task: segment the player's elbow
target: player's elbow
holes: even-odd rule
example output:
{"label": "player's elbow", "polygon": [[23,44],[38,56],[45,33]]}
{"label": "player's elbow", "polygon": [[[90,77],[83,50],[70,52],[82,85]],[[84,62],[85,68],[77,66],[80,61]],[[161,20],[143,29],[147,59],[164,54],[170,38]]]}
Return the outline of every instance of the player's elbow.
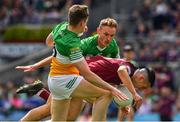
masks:
{"label": "player's elbow", "polygon": [[119,67],[118,72],[117,70],[118,75],[120,78],[121,79],[125,77],[126,75],[127,77],[127,69],[124,67]]}
{"label": "player's elbow", "polygon": [[126,67],[122,66],[119,67],[117,72],[121,73],[120,74],[126,71]]}
{"label": "player's elbow", "polygon": [[92,73],[89,69],[85,69],[87,70],[80,71],[81,75],[85,77],[87,77],[93,74]]}
{"label": "player's elbow", "polygon": [[54,43],[53,38],[51,32],[46,39],[46,45],[49,46],[54,46]]}
{"label": "player's elbow", "polygon": [[46,39],[46,45],[51,47],[54,46],[54,42],[48,39]]}

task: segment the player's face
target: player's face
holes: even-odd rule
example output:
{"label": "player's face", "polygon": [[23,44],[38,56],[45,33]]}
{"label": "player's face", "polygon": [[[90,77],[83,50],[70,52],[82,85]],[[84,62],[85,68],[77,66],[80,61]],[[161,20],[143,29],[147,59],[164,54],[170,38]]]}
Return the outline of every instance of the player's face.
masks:
{"label": "player's face", "polygon": [[116,33],[116,28],[107,26],[103,26],[98,28],[97,29],[98,39],[98,43],[100,47],[104,47],[108,46],[114,37]]}
{"label": "player's face", "polygon": [[150,83],[149,85],[148,81],[141,81],[143,82],[138,82],[138,87],[136,87],[140,90],[144,90],[150,88]]}
{"label": "player's face", "polygon": [[133,76],[134,78],[134,86],[140,90],[144,90],[150,87],[150,83],[144,79],[148,79],[144,77],[146,76],[141,72],[143,72],[142,69],[137,69],[139,70],[136,70]]}

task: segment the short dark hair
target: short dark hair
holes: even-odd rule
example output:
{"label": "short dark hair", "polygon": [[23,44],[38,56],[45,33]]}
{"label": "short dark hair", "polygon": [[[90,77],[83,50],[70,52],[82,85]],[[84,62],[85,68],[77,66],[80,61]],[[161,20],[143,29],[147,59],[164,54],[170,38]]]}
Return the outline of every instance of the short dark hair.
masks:
{"label": "short dark hair", "polygon": [[80,21],[88,18],[89,14],[88,7],[85,5],[81,5],[75,4],[77,5],[72,5],[74,6],[70,7],[68,14],[68,18],[69,24],[74,26],[78,25]]}
{"label": "short dark hair", "polygon": [[153,69],[151,68],[149,68],[145,67],[145,70],[147,71],[148,79],[149,83],[150,81],[151,87],[153,87],[155,80],[155,73]]}

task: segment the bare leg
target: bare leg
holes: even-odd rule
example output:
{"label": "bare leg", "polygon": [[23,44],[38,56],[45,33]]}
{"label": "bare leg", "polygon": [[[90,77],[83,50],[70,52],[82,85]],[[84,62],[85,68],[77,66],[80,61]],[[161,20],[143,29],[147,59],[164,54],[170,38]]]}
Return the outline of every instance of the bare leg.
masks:
{"label": "bare leg", "polygon": [[33,109],[26,114],[20,121],[24,122],[27,121],[37,121],[49,116],[50,116],[50,105],[51,97],[49,97],[47,103],[39,107]]}
{"label": "bare leg", "polygon": [[127,114],[123,113],[121,109],[119,109],[118,116],[118,121],[123,121],[126,117],[128,121],[133,121],[134,113],[134,111],[131,105],[130,108],[130,112]]}
{"label": "bare leg", "polygon": [[[51,100],[52,96],[50,95],[48,99],[47,103],[39,107],[35,108],[30,111],[20,120],[21,122],[30,121],[39,121],[46,117],[50,116],[51,115],[50,110],[51,104]],[[75,121],[83,108],[85,104],[82,99],[74,98],[72,98],[70,104],[70,108],[68,114],[67,121]]]}
{"label": "bare leg", "polygon": [[[98,104],[94,111],[96,113],[96,117],[95,114],[93,120],[101,120],[105,121],[106,112],[108,104],[108,102],[106,102],[111,100],[110,93],[107,91],[93,85],[88,82],[83,80],[80,84],[81,84],[81,86],[79,85],[76,89],[72,95],[72,96],[74,95],[76,97],[83,98],[83,97],[87,99],[92,102],[97,99],[91,99],[92,98],[96,98],[98,99],[96,100],[100,100],[103,102],[97,102],[94,104]],[[83,104],[82,100],[77,98],[74,98],[73,97],[71,105],[69,100],[60,101],[54,100],[51,102],[55,104],[51,106],[52,107],[54,107],[51,110],[53,110],[54,116],[52,117],[54,121],[59,119],[56,118],[61,118],[61,120],[76,120],[81,110],[82,110]],[[24,117],[20,120],[25,121],[31,120],[30,121],[40,120],[50,115],[50,107],[50,103],[48,100],[47,104],[32,110]],[[61,108],[59,110],[54,108]],[[68,111],[69,110],[69,114],[67,118]],[[69,103],[70,105],[71,107],[69,108]],[[39,114],[41,113],[42,115],[40,116]],[[83,86],[83,90],[81,90],[82,88]],[[101,96],[103,97],[100,97]],[[67,109],[64,109],[65,108]],[[46,110],[43,110],[44,109]]]}
{"label": "bare leg", "polygon": [[73,121],[77,120],[77,118],[84,107],[85,104],[82,99],[76,98],[72,98],[70,104],[69,110],[68,114],[67,121]]}
{"label": "bare leg", "polygon": [[[37,121],[42,119],[50,115],[50,109],[49,105],[45,104],[46,105],[43,105],[37,108],[33,109],[26,114],[21,120],[21,122],[30,121]],[[43,114],[42,112],[43,110]]]}
{"label": "bare leg", "polygon": [[95,103],[94,101],[95,106],[93,110],[92,117],[92,121],[105,121],[106,119],[106,113],[109,103],[111,100],[111,96],[109,91],[102,89],[93,85],[85,80],[82,80],[78,87],[77,87],[71,95],[72,97],[81,98],[97,98],[96,101]]}
{"label": "bare leg", "polygon": [[[97,121],[101,121],[101,118],[103,118],[103,121],[106,121],[106,116],[109,104],[110,104],[111,98],[111,97],[104,96],[99,98],[93,103],[92,116],[92,122],[93,120]],[[99,114],[100,110],[102,112],[103,113]]]}
{"label": "bare leg", "polygon": [[120,121],[120,122],[124,120],[125,116],[126,116],[125,113],[124,114],[120,108],[119,107],[118,116],[118,121]]}
{"label": "bare leg", "polygon": [[53,99],[51,101],[51,120],[54,121],[66,121],[67,119],[68,112],[70,104],[70,99],[61,100],[57,100]]}
{"label": "bare leg", "polygon": [[128,115],[127,116],[127,120],[129,121],[133,121],[134,115],[134,110],[131,105],[130,110],[130,111]]}

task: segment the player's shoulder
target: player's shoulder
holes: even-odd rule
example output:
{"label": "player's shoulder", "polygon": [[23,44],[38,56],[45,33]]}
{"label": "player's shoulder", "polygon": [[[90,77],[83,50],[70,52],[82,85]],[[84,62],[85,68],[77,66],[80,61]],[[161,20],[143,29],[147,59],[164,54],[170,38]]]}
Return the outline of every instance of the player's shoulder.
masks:
{"label": "player's shoulder", "polygon": [[67,34],[65,35],[64,35],[59,38],[55,39],[55,43],[57,43],[61,44],[69,46],[67,45],[80,45],[80,38],[77,36],[71,34]]}
{"label": "player's shoulder", "polygon": [[68,24],[68,22],[62,22],[58,24],[54,27],[53,31],[58,31],[59,29],[63,30],[61,29],[65,29]]}
{"label": "player's shoulder", "polygon": [[112,44],[117,45],[117,41],[114,37],[111,42]]}
{"label": "player's shoulder", "polygon": [[114,48],[114,49],[118,48],[117,42],[116,39],[113,38],[110,44],[109,43],[109,48]]}
{"label": "player's shoulder", "polygon": [[112,40],[109,45],[109,48],[117,48],[118,47],[117,43],[115,39],[112,39]]}
{"label": "player's shoulder", "polygon": [[60,37],[64,36],[64,31],[67,27],[68,23],[67,22],[63,22],[58,24],[53,28],[52,33],[54,39],[58,38],[60,35]]}

